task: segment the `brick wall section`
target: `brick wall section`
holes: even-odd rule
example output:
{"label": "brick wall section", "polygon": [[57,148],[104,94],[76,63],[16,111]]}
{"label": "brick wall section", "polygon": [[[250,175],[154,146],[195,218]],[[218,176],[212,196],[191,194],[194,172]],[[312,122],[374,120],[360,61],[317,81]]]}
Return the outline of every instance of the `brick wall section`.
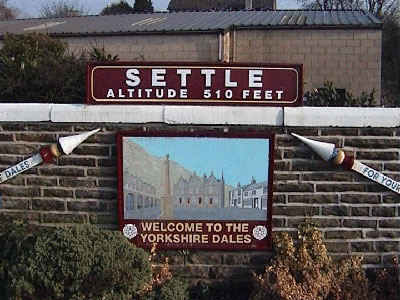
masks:
{"label": "brick wall section", "polygon": [[304,65],[304,73],[305,91],[311,91],[322,86],[325,80],[333,81],[334,87],[345,89],[357,96],[364,92],[371,92],[374,87],[376,91],[376,99],[380,99],[381,75],[381,30],[346,30],[342,29],[310,30],[293,29],[291,30],[239,30],[235,31],[236,39],[236,46],[234,50],[234,62],[256,62],[299,63]]}
{"label": "brick wall section", "polygon": [[[354,151],[357,159],[395,179],[400,181],[400,128],[315,128],[252,126],[255,130],[275,132],[276,136],[273,225],[273,231],[288,231],[294,233],[298,224],[306,218],[311,218],[323,232],[326,245],[333,256],[340,257],[349,254],[363,254],[365,267],[381,267],[400,251],[400,196],[351,171],[345,171],[329,163],[323,162],[307,148],[287,133],[294,132],[322,141],[332,142],[345,149]],[[1,215],[10,215],[26,219],[47,226],[90,223],[109,228],[117,228],[116,151],[116,132],[144,126],[132,124],[53,124],[48,122],[36,123],[12,123],[2,122],[0,126],[0,170],[4,169],[30,155],[40,148],[54,142],[58,136],[90,130],[100,125],[102,130],[74,151],[71,156],[58,158],[57,164],[34,168],[1,185],[2,203]],[[186,257],[177,251],[166,252],[171,258],[173,270],[185,277],[194,285],[198,284],[223,286],[231,283],[229,290],[236,294],[233,285],[241,292],[249,288],[251,270],[261,271],[272,254],[261,252],[215,252],[191,251]],[[227,127],[211,126],[173,126],[162,124],[146,124],[148,130],[191,128],[222,130]],[[248,130],[247,126],[234,126],[229,130]]]}
{"label": "brick wall section", "polygon": [[65,38],[64,41],[68,42],[70,50],[78,52],[90,49],[92,45],[98,47],[103,47],[108,52],[114,54],[118,54],[120,60],[127,61],[132,61],[136,60],[143,61],[192,61],[196,62],[209,61],[218,61],[219,37],[217,34],[188,34],[182,35],[166,34],[162,35],[158,34],[144,34],[142,35],[110,36],[106,37],[73,37]]}

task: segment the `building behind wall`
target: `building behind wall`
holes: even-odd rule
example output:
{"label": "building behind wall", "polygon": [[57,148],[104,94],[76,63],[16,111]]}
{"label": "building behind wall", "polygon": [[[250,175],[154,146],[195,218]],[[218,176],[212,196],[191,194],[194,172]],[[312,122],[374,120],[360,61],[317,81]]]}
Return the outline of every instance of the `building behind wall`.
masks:
{"label": "building behind wall", "polygon": [[358,97],[363,92],[376,91],[376,98],[380,100],[381,86],[381,47],[382,39],[381,22],[367,11],[276,11],[233,11],[165,13],[78,17],[54,19],[13,20],[0,22],[0,36],[7,32],[16,33],[40,32],[61,38],[69,43],[70,50],[77,52],[90,49],[92,45],[100,47],[126,61],[148,61],[229,62],[248,62],[304,64],[304,91],[311,91],[317,88],[322,88],[326,80],[332,81],[335,88],[345,90]]}

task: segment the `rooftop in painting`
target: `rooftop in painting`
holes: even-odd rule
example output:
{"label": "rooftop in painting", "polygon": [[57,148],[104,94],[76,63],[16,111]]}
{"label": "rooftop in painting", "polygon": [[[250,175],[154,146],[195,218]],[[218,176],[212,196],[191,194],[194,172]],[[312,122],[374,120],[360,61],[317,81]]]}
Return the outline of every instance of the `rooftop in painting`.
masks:
{"label": "rooftop in painting", "polygon": [[380,28],[381,22],[368,11],[358,10],[341,11],[337,10],[324,11],[308,10],[249,10],[245,11],[217,11],[137,14],[90,16],[44,19],[25,19],[4,21],[0,21],[0,35],[7,33],[19,34],[32,32],[36,32],[58,36],[79,35],[104,35],[166,32],[219,31],[229,28],[297,28],[334,27],[355,28]]}

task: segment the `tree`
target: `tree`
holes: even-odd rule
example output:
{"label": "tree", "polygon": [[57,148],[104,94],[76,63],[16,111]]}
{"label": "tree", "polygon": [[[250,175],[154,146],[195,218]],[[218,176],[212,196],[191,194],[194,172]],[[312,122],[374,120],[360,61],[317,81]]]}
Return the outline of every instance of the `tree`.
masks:
{"label": "tree", "polygon": [[133,12],[133,8],[126,2],[122,0],[119,1],[121,2],[117,3],[117,2],[110,5],[108,5],[102,10],[100,14],[102,15],[121,14],[129,14]]}
{"label": "tree", "polygon": [[152,2],[151,0],[136,0],[133,8],[133,12],[136,13],[142,12],[143,13],[153,12],[154,11],[153,7]]}
{"label": "tree", "polygon": [[[170,12],[175,11],[182,11],[193,10],[197,11],[218,10],[241,10],[246,8],[245,0],[171,0],[169,4],[168,9]],[[263,8],[272,9],[274,8],[274,0],[252,0],[252,9],[261,9]]]}
{"label": "tree", "polygon": [[6,4],[7,0],[0,0],[0,20],[5,20],[14,19],[16,14],[14,10],[6,6]]}
{"label": "tree", "polygon": [[399,0],[296,0],[302,4],[304,8],[316,9],[325,10],[333,10],[338,9],[342,10],[361,9],[365,9],[369,11],[378,17],[384,17],[387,15],[391,15],[398,10]]}
{"label": "tree", "polygon": [[43,6],[40,10],[40,13],[41,17],[46,18],[54,18],[78,16],[86,14],[85,10],[84,10],[83,6],[79,6],[75,3],[70,2],[67,0],[54,0],[51,4],[47,4]]}

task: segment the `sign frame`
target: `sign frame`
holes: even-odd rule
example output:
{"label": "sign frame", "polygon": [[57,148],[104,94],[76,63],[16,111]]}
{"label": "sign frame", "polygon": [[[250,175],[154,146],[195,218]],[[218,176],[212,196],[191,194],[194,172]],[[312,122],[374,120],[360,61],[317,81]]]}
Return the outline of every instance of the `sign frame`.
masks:
{"label": "sign frame", "polygon": [[[160,249],[180,250],[178,249],[215,250],[232,251],[253,250],[257,251],[270,250],[272,242],[272,220],[273,198],[273,187],[275,136],[273,133],[258,132],[254,131],[238,132],[192,131],[177,131],[173,130],[149,131],[140,129],[129,131],[121,131],[117,133],[117,152],[118,174],[118,211],[119,229],[136,245],[143,248],[151,248],[153,243],[151,241],[143,242],[143,237],[138,236],[143,230],[143,223],[157,222],[162,227],[166,227],[169,223],[173,223],[177,226],[178,223],[193,223],[205,229],[206,223],[221,223],[223,227],[222,234],[226,233],[227,227],[229,223],[246,224],[248,227],[247,234],[252,235],[250,243],[237,244],[227,243],[204,243],[189,242],[169,243],[158,242],[156,246]],[[219,220],[183,220],[141,219],[125,219],[124,210],[125,204],[123,174],[124,170],[123,163],[123,139],[127,137],[170,138],[210,138],[233,139],[268,139],[268,189],[267,216],[266,220],[232,221],[227,220],[223,221]],[[266,235],[262,239],[256,240],[255,230],[263,230],[263,226],[267,230]],[[129,237],[124,230],[134,229],[135,233],[133,237]],[[212,232],[208,231],[204,233],[211,235]]]}
{"label": "sign frame", "polygon": [[[110,105],[114,104],[125,105],[189,105],[222,106],[261,106],[288,107],[301,106],[303,99],[303,64],[279,64],[273,63],[269,64],[259,63],[210,63],[188,62],[130,62],[120,61],[118,62],[88,62],[86,66],[86,103],[96,105]],[[247,71],[254,69],[264,69],[273,72],[280,72],[287,76],[295,78],[293,83],[287,85],[287,80],[282,80],[279,86],[282,91],[292,89],[296,91],[293,99],[271,100],[265,100],[270,97],[276,97],[278,92],[271,89],[273,96],[267,94],[265,89],[258,94],[259,99],[254,98],[256,88],[248,88],[249,95],[246,94],[246,99],[222,99],[227,97],[227,91],[233,91],[233,95],[237,95],[245,91],[239,82],[239,87],[233,88],[220,87],[219,90],[222,95],[220,99],[216,98],[216,87],[211,86],[211,95],[209,99],[199,97],[191,99],[190,95],[185,98],[180,98],[178,91],[174,99],[169,99],[157,98],[153,95],[147,99],[143,98],[145,94],[144,88],[142,98],[135,97],[129,98],[129,94],[124,95],[125,99],[119,98],[113,99],[101,98],[97,98],[98,91],[95,87],[107,89],[107,81],[113,81],[117,77],[122,75],[115,70],[122,69],[131,69],[136,68],[141,69],[153,69],[157,67],[169,69],[187,68],[200,69],[213,69],[218,71],[215,76],[221,76],[218,69],[235,70],[238,72]],[[96,75],[100,69],[106,69],[113,70],[109,75]],[[119,88],[109,86],[115,95]],[[119,81],[120,87],[124,84],[124,89],[128,90],[126,84]],[[167,93],[168,86],[159,88]],[[273,78],[274,82],[277,77],[270,74],[268,78]],[[195,89],[185,89],[189,94]],[[226,82],[234,79],[224,77]],[[288,76],[289,72],[294,72],[295,75]],[[174,78],[175,87],[178,86],[176,82],[177,78]],[[204,88],[203,93],[209,88]],[[282,97],[286,97],[284,93]]]}

